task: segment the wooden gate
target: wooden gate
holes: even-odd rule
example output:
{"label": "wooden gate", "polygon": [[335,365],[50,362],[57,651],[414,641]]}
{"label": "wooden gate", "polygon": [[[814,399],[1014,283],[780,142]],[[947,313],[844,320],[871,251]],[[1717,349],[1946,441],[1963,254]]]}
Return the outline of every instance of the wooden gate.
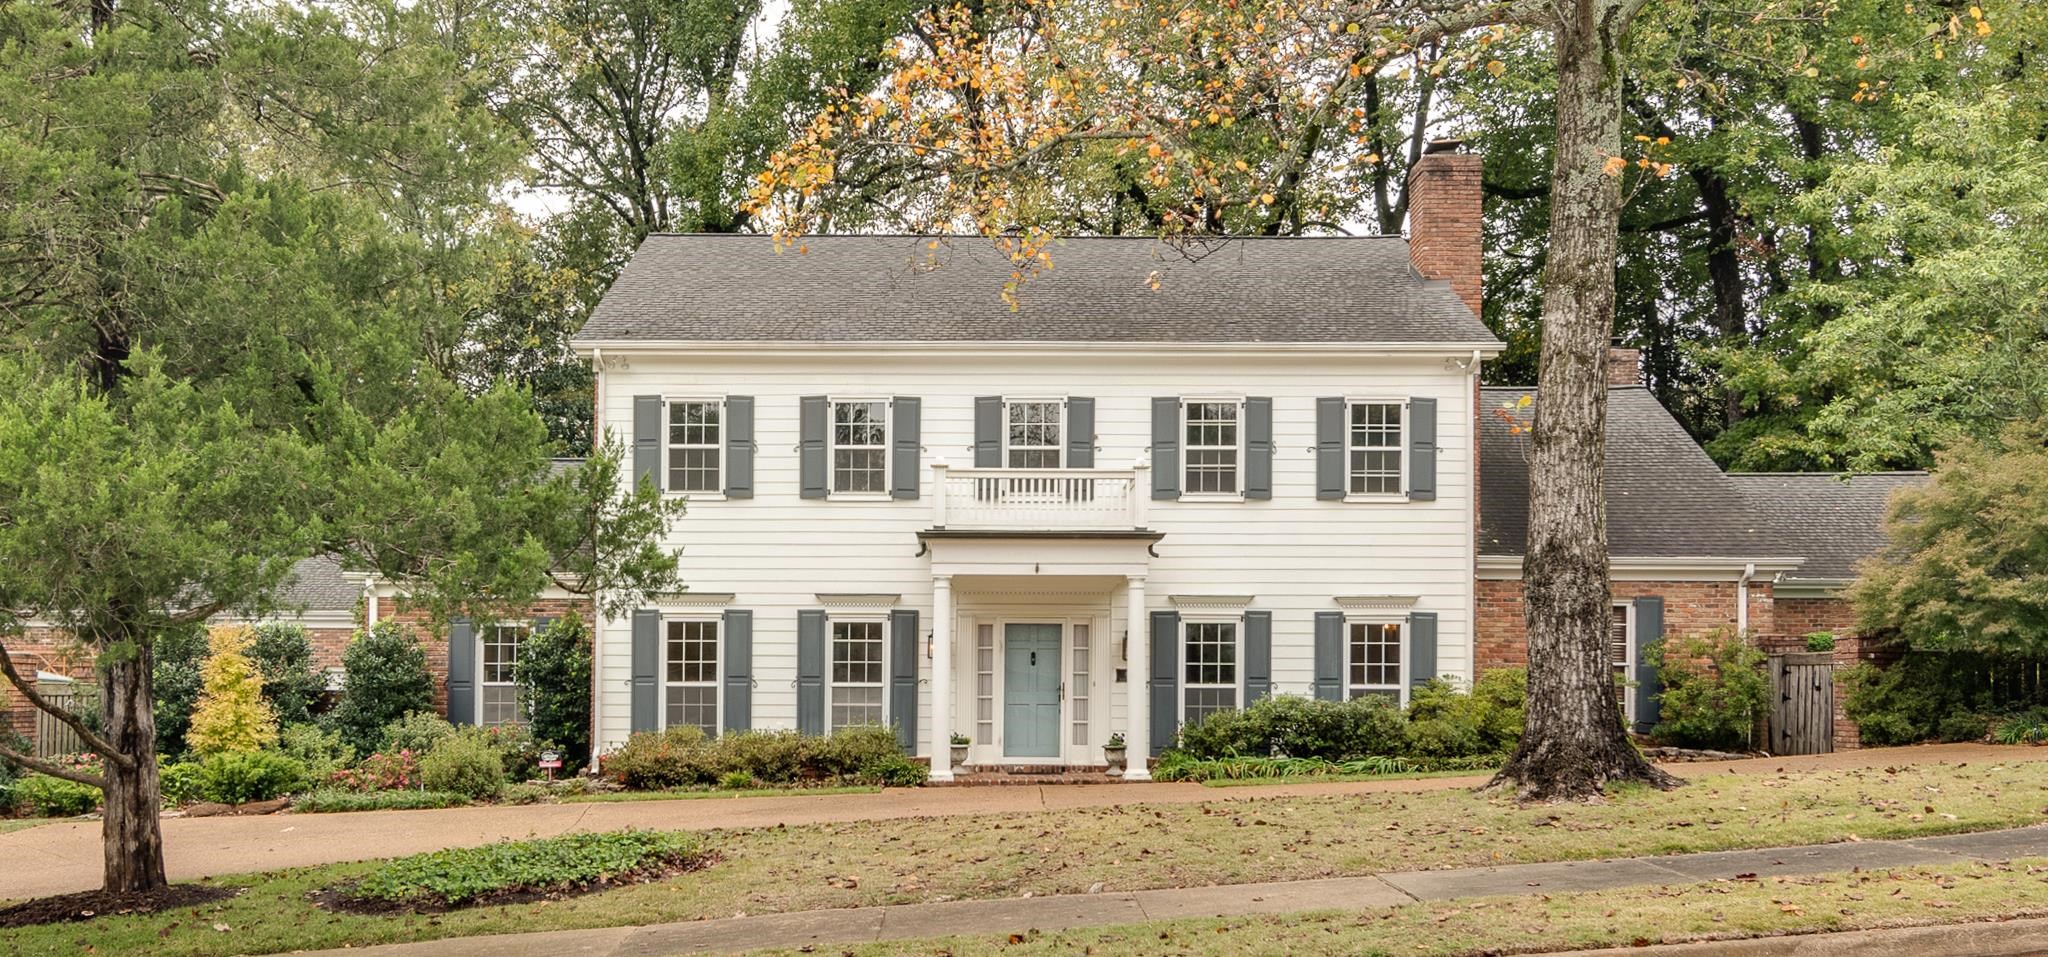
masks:
{"label": "wooden gate", "polygon": [[1834,698],[1832,686],[1833,656],[1827,652],[1802,652],[1770,656],[1770,665],[1774,693],[1770,720],[1771,752],[1775,754],[1804,754],[1825,753],[1833,750]]}

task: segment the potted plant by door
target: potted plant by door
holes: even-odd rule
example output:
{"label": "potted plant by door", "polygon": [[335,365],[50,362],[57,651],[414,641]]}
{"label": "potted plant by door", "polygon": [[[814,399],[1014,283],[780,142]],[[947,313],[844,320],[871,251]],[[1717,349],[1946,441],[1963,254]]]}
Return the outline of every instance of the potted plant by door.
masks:
{"label": "potted plant by door", "polygon": [[965,734],[953,733],[950,738],[951,763],[953,767],[965,766],[970,740]]}
{"label": "potted plant by door", "polygon": [[1104,750],[1108,771],[1113,774],[1121,773],[1126,765],[1126,746],[1124,736],[1119,732],[1111,735],[1106,744]]}

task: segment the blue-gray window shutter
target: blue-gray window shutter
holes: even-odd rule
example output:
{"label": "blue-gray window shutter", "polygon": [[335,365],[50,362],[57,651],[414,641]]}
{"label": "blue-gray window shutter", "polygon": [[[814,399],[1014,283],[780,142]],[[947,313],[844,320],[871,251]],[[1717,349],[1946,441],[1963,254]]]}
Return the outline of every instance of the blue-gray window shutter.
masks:
{"label": "blue-gray window shutter", "polygon": [[722,726],[725,732],[745,731],[751,729],[751,692],[753,685],[752,652],[752,613],[745,610],[728,610],[723,613],[724,669],[722,712]]}
{"label": "blue-gray window shutter", "polygon": [[981,396],[974,399],[974,467],[979,468],[999,468],[1003,465],[1002,457],[1004,424],[1004,405],[1001,396]]}
{"label": "blue-gray window shutter", "polygon": [[1151,756],[1157,756],[1177,742],[1179,700],[1178,670],[1179,615],[1173,611],[1155,611],[1151,613],[1150,738]]}
{"label": "blue-gray window shutter", "polygon": [[658,716],[661,627],[659,610],[640,609],[633,612],[631,618],[632,641],[631,658],[630,730],[634,732],[653,731],[661,727]]}
{"label": "blue-gray window shutter", "polygon": [[1410,678],[1410,687],[1419,687],[1438,676],[1438,614],[1433,612],[1412,612],[1408,617],[1408,639]]}
{"label": "blue-gray window shutter", "polygon": [[660,473],[665,402],[660,395],[639,395],[634,397],[633,434],[633,472],[635,484],[651,482],[656,490],[663,488],[663,478]]}
{"label": "blue-gray window shutter", "polygon": [[826,616],[823,610],[798,610],[797,673],[797,729],[801,734],[822,735],[826,730],[825,688],[824,681],[826,649]]}
{"label": "blue-gray window shutter", "polygon": [[1269,500],[1272,496],[1273,435],[1272,399],[1268,397],[1252,397],[1246,399],[1244,404],[1246,465],[1245,472],[1244,495],[1247,500]]}
{"label": "blue-gray window shutter", "polygon": [[1067,449],[1066,456],[1066,467],[1076,469],[1094,469],[1095,421],[1095,402],[1093,398],[1069,397],[1066,406]]}
{"label": "blue-gray window shutter", "polygon": [[888,720],[896,728],[900,744],[906,754],[915,755],[918,749],[919,613],[911,609],[895,609],[889,614],[890,664],[891,682],[888,700]]}
{"label": "blue-gray window shutter", "polygon": [[829,408],[826,396],[805,396],[800,398],[800,434],[799,438],[801,498],[827,498],[829,489],[829,480],[827,438]]}
{"label": "blue-gray window shutter", "polygon": [[1408,402],[1408,434],[1410,449],[1408,484],[1408,499],[1416,501],[1434,501],[1437,495],[1437,401],[1433,398],[1413,397]]}
{"label": "blue-gray window shutter", "polygon": [[1344,618],[1341,612],[1316,612],[1314,619],[1314,698],[1326,701],[1341,701],[1344,697]]}
{"label": "blue-gray window shutter", "polygon": [[1346,416],[1346,401],[1340,397],[1325,397],[1316,399],[1316,449],[1317,499],[1322,500],[1342,500],[1346,496],[1348,488],[1345,450]]}
{"label": "blue-gray window shutter", "polygon": [[1152,497],[1156,500],[1177,500],[1180,495],[1180,454],[1181,400],[1176,397],[1157,397],[1152,400],[1152,438],[1151,449]]}
{"label": "blue-gray window shutter", "polygon": [[473,622],[466,618],[455,618],[450,622],[449,631],[446,718],[451,724],[464,725],[474,724],[476,719],[477,643]]}
{"label": "blue-gray window shutter", "polygon": [[1269,695],[1271,690],[1272,614],[1268,611],[1247,611],[1244,615],[1243,705],[1247,706]]}
{"label": "blue-gray window shutter", "polygon": [[728,396],[725,401],[726,452],[724,495],[736,499],[752,498],[754,490],[754,399],[750,396]]}
{"label": "blue-gray window shutter", "polygon": [[1636,698],[1634,731],[1647,734],[1660,720],[1660,704],[1661,682],[1658,670],[1647,662],[1646,650],[1649,645],[1662,640],[1664,633],[1664,600],[1658,596],[1645,596],[1634,599],[1634,619],[1635,687],[1632,691]]}
{"label": "blue-gray window shutter", "polygon": [[891,497],[895,499],[914,500],[919,497],[921,470],[921,402],[917,397],[899,397],[892,399],[892,423]]}

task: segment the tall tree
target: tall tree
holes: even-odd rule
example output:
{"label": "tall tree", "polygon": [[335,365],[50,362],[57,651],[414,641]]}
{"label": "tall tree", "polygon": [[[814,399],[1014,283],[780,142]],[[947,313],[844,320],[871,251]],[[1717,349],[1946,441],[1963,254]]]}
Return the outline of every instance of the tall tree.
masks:
{"label": "tall tree", "polygon": [[[563,474],[549,468],[550,443],[528,395],[505,385],[466,391],[450,377],[464,322],[462,286],[500,250],[487,198],[508,160],[491,123],[472,112],[444,49],[425,41],[421,13],[402,4],[263,8],[134,0],[120,4],[15,3],[0,8],[0,171],[10,199],[0,207],[0,670],[19,694],[69,726],[106,761],[99,776],[0,749],[11,761],[103,788],[105,889],[130,893],[164,886],[151,680],[154,641],[228,609],[258,615],[273,606],[294,561],[319,553],[411,583],[436,614],[522,605],[551,577],[602,595],[607,607],[674,583],[675,561],[653,543],[674,512],[650,492],[617,500],[617,449],[606,449],[584,470]],[[57,623],[96,653],[101,690],[98,727],[40,697],[4,650],[30,619]]]}

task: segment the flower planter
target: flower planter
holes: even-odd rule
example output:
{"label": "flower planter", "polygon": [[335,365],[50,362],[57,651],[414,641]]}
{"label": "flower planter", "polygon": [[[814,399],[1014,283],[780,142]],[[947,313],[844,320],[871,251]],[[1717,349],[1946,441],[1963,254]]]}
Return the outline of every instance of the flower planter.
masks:
{"label": "flower planter", "polygon": [[1104,752],[1109,773],[1114,774],[1119,774],[1126,768],[1126,747],[1105,747]]}

